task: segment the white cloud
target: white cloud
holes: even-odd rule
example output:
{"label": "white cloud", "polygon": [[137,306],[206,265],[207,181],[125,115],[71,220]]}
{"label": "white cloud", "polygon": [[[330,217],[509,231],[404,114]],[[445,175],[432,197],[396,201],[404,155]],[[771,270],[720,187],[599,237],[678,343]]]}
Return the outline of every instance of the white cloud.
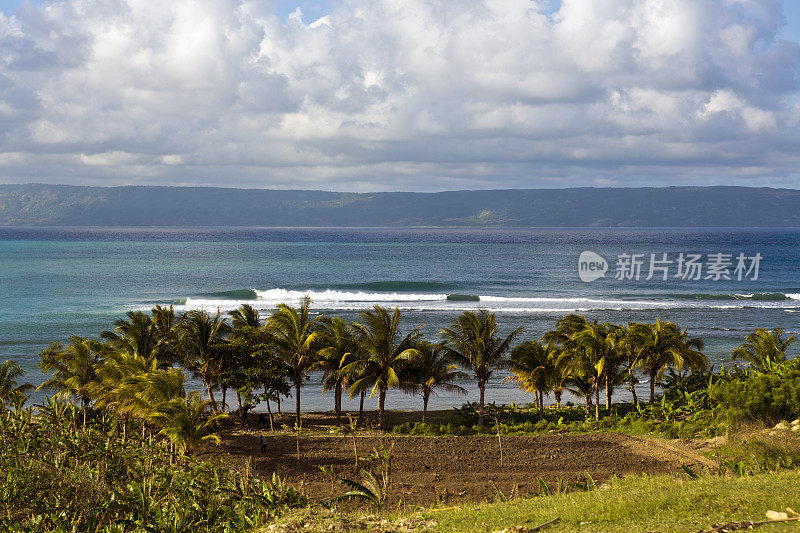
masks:
{"label": "white cloud", "polygon": [[348,0],[333,4],[332,12],[306,25],[300,10],[281,22],[261,0],[71,0],[23,8],[14,17],[0,17],[0,181],[40,181],[101,184],[166,183],[370,190],[705,183],[760,183],[798,186],[798,76],[800,44],[775,39],[782,20],[780,0],[563,0],[559,11],[549,15],[537,0]]}

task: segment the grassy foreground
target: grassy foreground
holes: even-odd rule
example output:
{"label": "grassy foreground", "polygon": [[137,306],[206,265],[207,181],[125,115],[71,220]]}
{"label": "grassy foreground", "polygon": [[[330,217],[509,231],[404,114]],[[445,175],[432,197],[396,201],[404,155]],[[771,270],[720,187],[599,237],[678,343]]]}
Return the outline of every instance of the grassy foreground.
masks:
{"label": "grassy foreground", "polygon": [[[560,521],[545,530],[554,531],[699,531],[712,525],[735,521],[764,521],[766,510],[785,511],[787,506],[800,511],[800,471],[790,471],[739,477],[721,476],[705,476],[695,480],[665,476],[654,477],[638,476],[613,480],[608,489],[585,492],[577,492],[509,501],[504,503],[486,503],[424,512],[423,518],[436,521],[435,531],[494,531],[517,526],[532,528],[559,516]],[[763,525],[764,532],[799,531],[800,524],[792,522],[784,524]]]}

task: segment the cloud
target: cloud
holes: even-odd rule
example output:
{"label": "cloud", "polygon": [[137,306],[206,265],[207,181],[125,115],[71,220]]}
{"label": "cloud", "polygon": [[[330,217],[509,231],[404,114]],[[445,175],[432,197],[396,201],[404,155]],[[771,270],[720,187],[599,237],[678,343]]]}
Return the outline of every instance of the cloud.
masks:
{"label": "cloud", "polygon": [[330,13],[306,25],[300,9],[281,21],[263,1],[221,0],[76,0],[24,7],[11,17],[0,16],[0,180],[106,184],[136,183],[217,185],[348,190],[431,190],[465,188],[752,183],[798,187],[798,79],[800,44],[776,38],[783,22],[780,0],[563,0],[559,10],[550,14],[545,1],[527,0],[346,0],[332,5]]}

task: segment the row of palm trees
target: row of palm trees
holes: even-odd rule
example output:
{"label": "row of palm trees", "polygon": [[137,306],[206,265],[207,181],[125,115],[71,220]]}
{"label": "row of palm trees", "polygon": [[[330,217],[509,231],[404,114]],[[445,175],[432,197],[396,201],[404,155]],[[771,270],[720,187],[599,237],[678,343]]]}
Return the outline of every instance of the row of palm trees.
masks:
{"label": "row of palm trees", "polygon": [[[424,341],[418,327],[405,334],[401,330],[401,312],[377,306],[359,313],[359,319],[351,324],[340,318],[313,314],[307,297],[296,307],[283,304],[263,320],[256,309],[246,304],[225,316],[198,310],[176,314],[172,308],[157,306],[150,313],[130,312],[96,340],[74,337],[66,347],[55,343],[41,353],[41,368],[54,376],[41,386],[80,400],[85,414],[90,404],[159,425],[164,434],[189,430],[181,424],[170,426],[170,418],[199,417],[205,407],[217,411],[225,407],[228,390],[235,390],[241,413],[250,401],[265,400],[271,414],[270,400],[278,400],[293,390],[298,428],[301,422],[301,388],[314,372],[320,373],[324,392],[332,391],[337,421],[341,421],[342,395],[361,396],[362,411],[365,394],[377,398],[379,428],[385,428],[385,403],[388,390],[396,388],[422,397],[424,422],[429,400],[439,390],[466,392],[459,383],[472,376],[479,391],[478,420],[483,425],[486,387],[494,372],[508,368],[509,378],[527,392],[532,392],[542,414],[546,395],[553,393],[559,406],[565,389],[585,399],[588,410],[593,403],[599,419],[600,390],[604,390],[609,408],[615,388],[626,384],[637,402],[635,386],[641,373],[649,378],[651,402],[659,376],[669,367],[703,370],[708,366],[701,339],[689,338],[687,332],[670,322],[620,325],[588,321],[579,315],[567,315],[539,339],[512,346],[522,328],[501,335],[495,315],[485,310],[464,312],[438,334],[438,342]],[[184,393],[184,369],[203,382],[208,400]],[[214,394],[221,390],[221,402]]]}
{"label": "row of palm trees", "polygon": [[707,370],[709,361],[702,352],[703,342],[698,338],[690,338],[686,329],[680,329],[675,323],[658,320],[654,323],[632,323],[625,325],[587,321],[583,316],[572,314],[559,320],[554,329],[545,333],[539,341],[529,341],[513,348],[509,363],[511,374],[508,379],[517,383],[524,391],[535,393],[541,414],[543,411],[543,397],[552,391],[559,406],[563,391],[567,390],[585,399],[587,410],[594,404],[595,416],[599,420],[600,393],[605,392],[607,409],[611,407],[613,392],[617,386],[626,385],[633,397],[634,403],[638,403],[636,388],[641,373],[649,380],[650,402],[654,402],[656,385],[661,376],[668,368],[685,369],[691,371]]}

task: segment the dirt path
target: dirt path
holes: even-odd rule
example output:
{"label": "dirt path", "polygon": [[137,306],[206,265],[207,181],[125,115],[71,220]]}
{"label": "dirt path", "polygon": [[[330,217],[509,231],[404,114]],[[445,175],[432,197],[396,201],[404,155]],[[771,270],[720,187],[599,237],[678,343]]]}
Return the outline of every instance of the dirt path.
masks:
{"label": "dirt path", "polygon": [[637,453],[650,455],[666,461],[671,461],[676,462],[681,461],[685,466],[705,468],[712,471],[716,471],[719,467],[718,463],[708,457],[698,454],[687,446],[682,445],[661,439],[642,436],[626,436],[627,438],[624,444],[632,448]]}

